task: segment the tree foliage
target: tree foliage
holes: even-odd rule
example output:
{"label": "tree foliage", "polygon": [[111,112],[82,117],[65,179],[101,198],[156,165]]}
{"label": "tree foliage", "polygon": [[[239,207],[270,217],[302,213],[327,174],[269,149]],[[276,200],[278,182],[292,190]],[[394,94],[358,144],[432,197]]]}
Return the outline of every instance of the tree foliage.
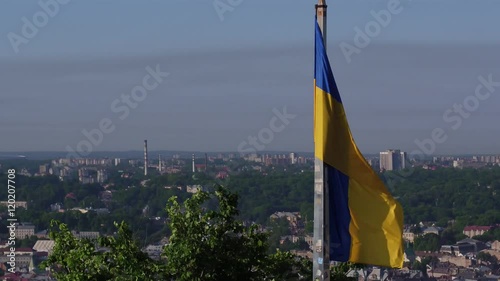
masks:
{"label": "tree foliage", "polygon": [[433,221],[444,227],[448,226],[448,221],[455,220],[455,227],[461,230],[467,225],[491,225],[500,221],[500,166],[471,169],[439,168],[435,170],[428,170],[417,168],[402,173],[398,176],[397,172],[388,172],[384,174],[387,183],[391,183],[391,190],[403,206],[405,213],[405,223],[414,224],[425,221]]}
{"label": "tree foliage", "polygon": [[347,262],[341,262],[336,265],[331,267],[330,270],[330,274],[331,278],[329,278],[333,281],[354,281],[359,280],[355,277],[349,277],[347,276],[349,272],[349,271],[354,270],[356,271],[363,268],[364,266],[365,265],[355,263]]}
{"label": "tree foliage", "polygon": [[500,227],[495,227],[491,229],[483,234],[484,235],[475,236],[472,238],[485,242],[499,240],[500,240]]}
{"label": "tree foliage", "polygon": [[[167,211],[169,215],[169,224],[172,231],[170,242],[164,249],[164,261],[156,262],[142,252],[132,237],[132,233],[125,223],[116,224],[118,231],[116,237],[103,237],[95,241],[75,238],[64,223],[52,223],[56,230],[50,233],[56,244],[53,252],[42,266],[49,267],[58,280],[197,280],[201,281],[210,280],[312,280],[311,266],[310,262],[288,253],[280,252],[273,254],[267,254],[267,244],[268,234],[260,231],[256,224],[247,226],[237,219],[238,213],[238,196],[219,186],[214,192],[199,192],[182,204],[174,197],[168,201]],[[215,201],[215,209],[207,208],[211,199]],[[107,249],[104,251],[97,251],[95,247]]]}
{"label": "tree foliage", "polygon": [[69,230],[67,225],[54,221],[51,226],[57,229],[50,233],[50,237],[56,242],[53,251],[46,261],[42,262],[42,268],[49,268],[57,280],[77,281],[82,280],[114,280],[118,281],[139,280],[154,280],[163,274],[162,266],[143,253],[140,249],[132,237],[132,233],[125,223],[115,224],[118,229],[116,237],[111,236],[107,237],[101,237],[97,240],[83,239],[75,238]]}
{"label": "tree foliage", "polygon": [[431,233],[415,238],[414,245],[414,250],[419,251],[437,251],[439,250],[441,245],[440,242],[440,236],[437,235],[433,233]]}
{"label": "tree foliage", "polygon": [[479,252],[476,256],[477,259],[487,263],[496,265],[498,264],[498,260],[496,256],[489,254],[491,253],[483,252]]}
{"label": "tree foliage", "polygon": [[[199,192],[184,202],[183,207],[174,197],[169,200],[168,212],[172,234],[169,245],[165,248],[165,255],[168,261],[166,270],[178,281],[219,280],[277,280],[285,280],[280,277],[291,275],[297,270],[294,266],[295,257],[280,252],[273,255],[267,255],[268,244],[267,243],[268,235],[260,230],[258,226],[254,224],[247,226],[237,219],[238,213],[238,196],[219,186],[214,193]],[[210,200],[217,201],[216,209],[208,210],[202,206]]]}

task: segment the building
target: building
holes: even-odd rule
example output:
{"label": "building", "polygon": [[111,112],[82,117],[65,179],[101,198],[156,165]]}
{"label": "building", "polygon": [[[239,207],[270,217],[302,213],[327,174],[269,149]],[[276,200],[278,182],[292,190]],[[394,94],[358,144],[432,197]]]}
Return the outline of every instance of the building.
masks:
{"label": "building", "polygon": [[17,225],[16,226],[16,238],[19,239],[25,239],[35,235],[35,227],[33,224],[29,223],[22,223]]}
{"label": "building", "polygon": [[33,175],[27,170],[29,169],[23,168],[22,168],[18,174],[23,176],[30,177]]}
{"label": "building", "polygon": [[386,171],[401,170],[406,168],[407,154],[406,152],[403,152],[399,150],[395,150],[391,149],[383,152],[380,152],[380,170],[382,171]]}
{"label": "building", "polygon": [[301,217],[299,212],[276,212],[270,216],[270,219],[273,220],[285,218],[288,220],[291,226],[296,226]]}
{"label": "building", "polygon": [[80,182],[84,184],[89,184],[96,183],[97,181],[97,173],[96,169],[92,168],[80,168],[78,171],[78,177]]}
{"label": "building", "polygon": [[407,167],[408,159],[407,152],[402,151],[400,152],[401,160],[401,169],[405,169],[409,167]]}
{"label": "building", "polygon": [[491,244],[491,249],[495,251],[500,252],[500,241],[496,240]]}
{"label": "building", "polygon": [[403,239],[408,242],[413,243],[417,235],[409,228],[405,228],[403,232]]}
{"label": "building", "polygon": [[[30,248],[15,248],[15,271],[18,272],[22,271],[27,272],[34,270],[36,267],[33,259],[34,251]],[[1,254],[0,257],[0,263],[4,264],[10,261],[12,259],[8,256],[11,252],[11,250],[8,246],[7,248],[0,249]],[[22,279],[1,279],[4,280],[24,280]]]}
{"label": "building", "polygon": [[475,236],[482,235],[486,232],[490,230],[493,227],[489,226],[466,226],[463,231],[463,234],[471,238]]}
{"label": "building", "polygon": [[187,185],[186,187],[186,191],[189,193],[193,193],[193,194],[203,190],[203,187],[200,185]]}
{"label": "building", "polygon": [[443,228],[434,226],[433,226],[425,228],[422,232],[424,234],[422,235],[431,234],[440,235],[440,234],[443,230]]}
{"label": "building", "polygon": [[99,238],[100,235],[99,232],[91,231],[73,231],[71,232],[76,238],[83,239],[91,239],[91,240]]}
{"label": "building", "polygon": [[311,250],[312,248],[313,250],[314,237],[311,235],[306,235],[304,238],[304,239],[309,246]]}
{"label": "building", "polygon": [[43,230],[42,230],[35,233],[35,236],[40,239],[45,239],[49,237],[49,233],[47,229]]}
{"label": "building", "polygon": [[456,168],[463,168],[464,161],[462,160],[454,160],[453,163],[453,167]]}
{"label": "building", "polygon": [[43,164],[39,166],[39,174],[42,175],[47,175],[49,174],[49,170],[50,166],[49,164]]}
{"label": "building", "polygon": [[55,245],[55,241],[53,240],[38,240],[33,247],[33,250],[37,252],[44,252],[51,253]]}
{"label": "building", "polygon": [[27,201],[17,201],[12,204],[7,201],[0,201],[0,205],[5,206],[14,205],[16,209],[18,208],[22,208],[27,209],[28,207]]}
{"label": "building", "polygon": [[97,182],[102,184],[103,183],[107,181],[108,179],[108,172],[106,170],[102,169],[101,169],[97,171]]}
{"label": "building", "polygon": [[456,244],[452,245],[442,245],[440,251],[440,252],[457,256],[463,256],[467,254],[468,253],[476,253],[482,250],[487,248],[485,244],[486,243],[484,243],[480,241],[468,238],[467,238],[457,242]]}
{"label": "building", "polygon": [[159,244],[150,244],[141,251],[145,252],[151,259],[158,260],[160,260],[161,259],[161,255],[163,251],[163,249],[165,245]]}

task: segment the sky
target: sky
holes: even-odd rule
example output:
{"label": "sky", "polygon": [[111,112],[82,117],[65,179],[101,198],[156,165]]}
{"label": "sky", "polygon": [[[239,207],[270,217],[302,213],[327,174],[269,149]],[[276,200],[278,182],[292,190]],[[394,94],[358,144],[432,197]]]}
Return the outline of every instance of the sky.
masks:
{"label": "sky", "polygon": [[[256,150],[313,151],[313,88],[314,0],[258,0],[110,0],[106,1],[48,0],[32,1],[0,0],[0,152],[79,150],[85,141],[93,151],[141,150],[143,140],[148,139],[150,150],[231,151],[250,147],[249,138],[257,139]],[[374,153],[391,148],[440,154],[479,153],[499,153],[500,118],[500,38],[498,34],[500,2],[495,0],[381,0],[329,0],[328,5],[328,52],[353,135],[362,153]],[[144,79],[151,85],[141,100],[130,105],[121,99],[144,85]],[[151,72],[169,73],[154,79]],[[463,112],[453,111],[461,104]]]}

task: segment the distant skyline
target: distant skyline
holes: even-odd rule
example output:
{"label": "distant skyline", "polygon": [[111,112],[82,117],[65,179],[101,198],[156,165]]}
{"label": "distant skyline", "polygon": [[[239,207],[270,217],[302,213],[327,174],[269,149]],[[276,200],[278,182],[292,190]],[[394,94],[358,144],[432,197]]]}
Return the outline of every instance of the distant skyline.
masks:
{"label": "distant skyline", "polygon": [[[313,152],[312,123],[313,27],[315,1],[243,1],[220,20],[212,1],[191,0],[153,1],[69,1],[31,38],[15,52],[9,40],[9,33],[22,34],[23,16],[30,20],[41,8],[38,1],[4,1],[0,14],[0,151],[65,151],[68,146],[74,148],[87,137],[81,131],[99,128],[102,119],[109,119],[115,130],[103,134],[102,141],[91,147],[95,151],[116,151],[141,150],[143,140],[147,138],[150,150],[211,151],[237,151],[240,144],[268,127],[277,109],[295,115],[283,129],[275,132],[270,142],[260,143],[268,150]],[[339,44],[344,42],[355,46],[355,28],[363,28],[374,19],[372,13],[387,9],[388,1],[379,0],[367,1],[329,0],[328,50],[329,55],[355,140],[363,153],[377,153],[393,147],[409,152],[419,148],[416,143],[432,137],[435,128],[442,128],[447,140],[436,144],[434,154],[500,153],[497,141],[500,136],[500,86],[495,86],[500,80],[500,37],[496,36],[500,20],[496,14],[500,7],[500,2],[491,0],[423,0],[401,1],[402,12],[392,16],[389,23],[347,62]],[[112,108],[127,104],[121,98],[143,83],[148,67],[158,67],[169,74],[134,107],[129,106],[129,114]],[[491,95],[476,103],[471,99],[480,83],[479,76],[493,80]],[[454,111],[454,104],[465,104],[472,108],[464,118]]]}
{"label": "distant skyline", "polygon": [[[193,152],[197,160],[204,160],[206,154],[210,157],[218,157],[220,153],[226,156],[230,154],[235,154],[239,157],[244,157],[235,151],[168,151],[160,150],[158,151],[149,151],[149,162],[154,163],[158,161],[158,155],[161,155],[162,160],[169,159],[175,155],[179,155],[183,159],[191,159]],[[63,151],[40,151],[18,152],[0,152],[0,160],[50,160],[67,157],[67,153]],[[92,153],[90,156],[82,158],[91,158],[95,159],[110,158],[133,159],[142,160],[144,155],[142,150],[131,150],[127,151],[99,151]],[[476,156],[497,156],[499,155],[488,154],[460,153],[458,154],[441,154],[429,155],[424,158],[412,157],[409,159],[415,159],[418,161],[427,159],[430,160],[434,157],[449,157],[470,158]],[[288,155],[294,152],[296,156],[300,156],[308,158],[314,158],[314,152],[292,151],[264,151],[257,153],[262,156],[267,154],[271,156],[282,155]],[[364,156],[368,159],[380,158],[380,152],[376,153],[364,153]]]}

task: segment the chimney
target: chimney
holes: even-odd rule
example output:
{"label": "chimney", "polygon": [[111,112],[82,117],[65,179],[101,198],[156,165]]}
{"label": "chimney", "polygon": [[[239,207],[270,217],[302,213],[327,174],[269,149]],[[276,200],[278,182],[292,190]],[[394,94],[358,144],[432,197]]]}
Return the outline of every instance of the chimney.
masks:
{"label": "chimney", "polygon": [[147,176],[148,172],[148,155],[147,140],[144,140],[144,175]]}
{"label": "chimney", "polygon": [[195,173],[196,172],[195,167],[195,154],[192,154],[192,172]]}
{"label": "chimney", "polygon": [[207,171],[208,167],[208,157],[206,152],[205,154],[205,173]]}
{"label": "chimney", "polygon": [[158,165],[158,170],[161,174],[162,169],[161,154],[159,154],[158,157],[158,162],[159,160]]}

